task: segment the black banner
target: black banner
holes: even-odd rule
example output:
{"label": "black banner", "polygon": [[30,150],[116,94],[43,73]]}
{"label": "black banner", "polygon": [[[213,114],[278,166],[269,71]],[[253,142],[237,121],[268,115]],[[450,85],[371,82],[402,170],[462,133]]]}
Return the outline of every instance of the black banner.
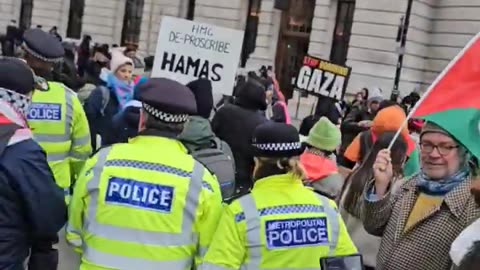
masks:
{"label": "black banner", "polygon": [[348,82],[351,72],[351,68],[346,66],[337,65],[328,61],[310,56],[304,56],[303,66],[300,69],[296,78],[295,87],[311,95],[319,97],[327,97],[339,101],[343,100],[347,87]]}

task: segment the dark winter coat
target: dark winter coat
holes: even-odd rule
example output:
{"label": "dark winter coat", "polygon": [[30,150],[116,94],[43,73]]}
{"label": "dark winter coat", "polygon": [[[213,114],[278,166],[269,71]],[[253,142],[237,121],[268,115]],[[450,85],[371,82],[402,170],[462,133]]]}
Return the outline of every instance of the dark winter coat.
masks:
{"label": "dark winter coat", "polygon": [[[65,225],[67,212],[63,192],[56,184],[52,173],[46,160],[46,155],[37,143],[30,139],[7,147],[0,158],[0,270],[16,270],[23,269],[24,260],[29,256],[29,251],[33,246],[51,248],[51,244],[57,240],[57,232]],[[50,263],[43,259],[43,267],[35,269],[52,269],[44,267]]]}
{"label": "dark winter coat", "polygon": [[97,134],[102,138],[102,145],[109,145],[120,141],[122,137],[114,132],[114,125],[113,118],[120,110],[119,102],[111,92],[109,100],[102,114],[103,102],[104,99],[101,88],[106,86],[100,86],[93,90],[85,102],[84,107],[89,124],[91,137],[92,147],[93,149],[97,149]]}
{"label": "dark winter coat", "polygon": [[341,155],[359,133],[363,131],[368,130],[368,128],[360,127],[357,123],[366,120],[373,120],[376,114],[371,113],[363,106],[359,106],[352,108],[351,112],[347,115],[341,125],[342,138],[342,142],[340,151]]}
{"label": "dark winter coat", "polygon": [[124,143],[128,142],[128,139],[132,138],[138,135],[140,117],[141,105],[140,101],[133,101],[132,104],[127,104],[123,111],[117,114],[113,118],[113,131],[116,135],[116,143]]}
{"label": "dark winter coat", "polygon": [[265,110],[267,105],[266,100],[265,91],[263,87],[255,83],[247,82],[239,91],[234,104],[228,104],[220,108],[212,120],[212,128],[214,132],[219,138],[227,143],[231,148],[234,156],[236,167],[236,181],[237,187],[241,187],[246,190],[252,186],[252,176],[254,165],[252,143],[252,136],[256,127],[264,122],[269,121],[259,112]]}

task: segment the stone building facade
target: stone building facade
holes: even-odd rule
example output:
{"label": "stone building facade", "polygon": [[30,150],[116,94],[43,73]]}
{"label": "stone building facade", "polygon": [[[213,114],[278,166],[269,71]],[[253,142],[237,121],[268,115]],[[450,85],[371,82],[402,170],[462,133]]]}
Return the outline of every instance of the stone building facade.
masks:
{"label": "stone building facade", "polygon": [[[281,10],[275,5],[286,1],[263,0],[143,0],[143,6],[136,14],[139,21],[138,42],[140,50],[149,54],[154,54],[161,17],[166,16],[187,17],[192,14],[195,21],[204,22],[226,27],[245,30],[250,16],[257,17],[255,47],[246,61],[245,70],[256,69],[262,65],[270,65],[276,68],[277,76],[284,77],[284,84],[288,83],[292,63],[297,62],[307,51],[311,55],[326,59],[338,58],[353,68],[349,83],[349,91],[354,92],[363,87],[380,86],[387,95],[392,89],[398,55],[397,30],[401,17],[405,15],[408,0],[290,0],[291,4],[286,10]],[[405,94],[416,88],[425,89],[448,63],[480,29],[480,0],[412,0],[413,4],[399,89]],[[75,34],[89,34],[98,43],[120,44],[122,40],[127,0],[0,0],[0,29],[4,29],[11,19],[19,21],[23,17],[28,17],[28,2],[31,6],[31,26],[40,25],[47,30],[54,26],[58,26],[60,35],[66,37],[70,27],[74,27],[70,21],[72,16],[71,2],[76,5],[73,10],[81,15],[81,31]],[[296,23],[294,18],[310,18],[309,22],[302,22],[298,29],[305,28],[299,32],[295,32]],[[259,10],[252,11],[252,3],[259,3]],[[79,1],[84,3],[83,11],[78,13]],[[300,5],[302,5],[304,14],[298,14]]]}

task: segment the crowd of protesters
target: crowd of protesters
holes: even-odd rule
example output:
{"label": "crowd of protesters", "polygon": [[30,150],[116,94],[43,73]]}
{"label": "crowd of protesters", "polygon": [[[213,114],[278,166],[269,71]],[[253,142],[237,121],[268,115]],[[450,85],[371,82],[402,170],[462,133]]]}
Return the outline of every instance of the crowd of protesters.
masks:
{"label": "crowd of protesters", "polygon": [[[77,97],[82,103],[89,127],[93,154],[136,138],[154,134],[176,140],[184,146],[188,154],[199,160],[216,155],[215,163],[202,162],[210,173],[219,181],[225,203],[232,203],[223,214],[223,219],[208,225],[218,225],[211,248],[205,255],[205,263],[218,267],[204,269],[237,269],[244,258],[243,242],[235,243],[239,228],[225,220],[228,215],[242,218],[237,199],[247,196],[267,181],[275,182],[284,189],[278,197],[272,198],[300,202],[301,198],[292,198],[287,191],[291,185],[293,194],[308,197],[304,187],[336,202],[342,230],[348,232],[342,241],[353,243],[343,255],[350,255],[355,248],[362,255],[366,269],[393,270],[402,269],[448,270],[452,269],[471,270],[480,267],[480,222],[480,187],[478,179],[478,160],[451,134],[437,124],[412,119],[402,128],[408,113],[420,99],[420,95],[414,91],[398,103],[385,99],[385,93],[378,87],[363,88],[355,96],[352,102],[337,102],[329,100],[319,106],[316,112],[303,120],[298,132],[292,127],[285,97],[280,88],[273,71],[265,67],[238,77],[232,96],[224,97],[219,104],[214,105],[212,84],[209,80],[200,78],[185,85],[169,80],[149,78],[154,57],[145,58],[145,71],[141,74],[134,74],[137,59],[135,48],[92,44],[92,38],[86,35],[78,46],[63,42],[64,60],[54,68],[52,81],[60,82],[77,93]],[[10,169],[16,161],[13,157],[21,145],[8,140],[0,140],[0,151],[1,182],[4,186],[13,186],[9,193],[19,192],[9,178]],[[190,115],[186,123],[162,124],[154,121],[166,113],[156,110],[152,104],[169,104],[169,109],[182,107]],[[28,259],[24,252],[11,251],[9,259],[0,255],[0,269],[15,269],[15,260],[23,262]],[[20,82],[7,79],[0,79],[0,90],[28,97],[34,89],[12,89]],[[285,144],[298,139],[300,148],[291,147],[275,156],[262,156],[279,149],[258,148],[263,139],[264,145],[279,143]],[[5,108],[18,104],[0,94],[0,102],[6,106],[0,110],[0,120],[9,118]],[[18,233],[23,239],[32,233],[27,222],[25,226],[7,237],[14,237]],[[6,236],[5,227],[13,224],[0,222],[0,236]],[[91,168],[84,174],[97,173],[93,162],[87,162]],[[170,94],[152,94],[153,89],[163,89]],[[55,28],[48,33],[62,41]],[[225,196],[228,185],[233,185],[231,194]],[[228,183],[229,173],[233,173],[234,183]],[[4,70],[10,68],[11,62],[3,62]],[[70,214],[69,223],[79,221]],[[28,131],[26,123],[22,122],[21,130]],[[0,210],[1,220],[9,214]],[[182,94],[181,98],[175,96],[174,88]],[[7,201],[9,195],[0,195],[0,199]],[[15,62],[17,69],[23,68],[22,64]],[[270,180],[265,180],[278,175],[287,175]],[[34,144],[31,136],[24,140]],[[395,139],[395,133],[400,129],[400,136]],[[17,119],[10,120],[9,129]],[[391,150],[386,150],[393,139]],[[263,191],[262,196],[273,194]],[[0,238],[0,251],[5,250],[1,243]],[[43,219],[36,213],[37,221]],[[155,133],[144,133],[156,129]]]}

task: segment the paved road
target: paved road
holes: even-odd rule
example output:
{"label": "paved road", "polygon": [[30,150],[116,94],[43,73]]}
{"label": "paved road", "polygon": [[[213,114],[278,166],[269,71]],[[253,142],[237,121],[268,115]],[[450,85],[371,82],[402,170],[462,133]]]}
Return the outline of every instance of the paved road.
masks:
{"label": "paved road", "polygon": [[80,259],[77,253],[75,253],[71,247],[66,243],[64,233],[60,233],[59,240],[60,240],[58,245],[59,253],[59,263],[58,270],[78,270],[79,268],[79,263]]}

